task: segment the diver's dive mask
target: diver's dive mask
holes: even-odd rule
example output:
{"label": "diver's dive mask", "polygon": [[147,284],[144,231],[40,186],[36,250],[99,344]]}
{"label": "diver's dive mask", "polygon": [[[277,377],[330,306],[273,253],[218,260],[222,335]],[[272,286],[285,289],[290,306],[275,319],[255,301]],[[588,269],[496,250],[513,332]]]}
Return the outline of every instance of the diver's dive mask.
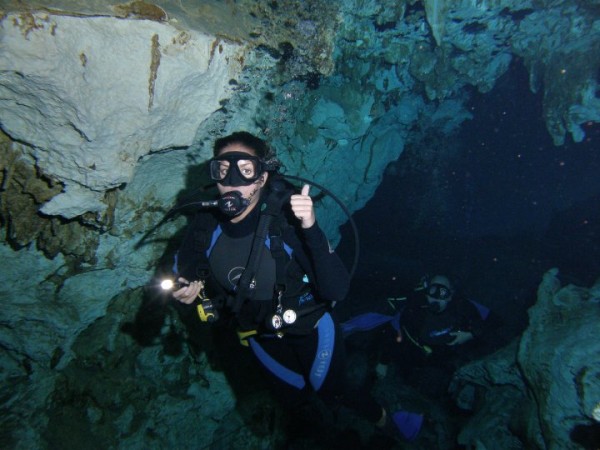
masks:
{"label": "diver's dive mask", "polygon": [[442,284],[437,283],[433,283],[428,286],[427,287],[425,292],[427,297],[428,306],[429,310],[435,313],[440,313],[444,311],[448,303],[451,299],[452,295],[451,289],[446,286]]}
{"label": "diver's dive mask", "polygon": [[257,181],[264,172],[271,168],[257,157],[243,152],[229,152],[210,160],[209,166],[211,179],[224,186],[230,186],[235,187],[244,186],[248,186]]}
{"label": "diver's dive mask", "polygon": [[442,284],[438,283],[433,283],[426,287],[426,295],[433,298],[437,300],[442,300],[446,301],[452,296],[452,292],[450,288]]}

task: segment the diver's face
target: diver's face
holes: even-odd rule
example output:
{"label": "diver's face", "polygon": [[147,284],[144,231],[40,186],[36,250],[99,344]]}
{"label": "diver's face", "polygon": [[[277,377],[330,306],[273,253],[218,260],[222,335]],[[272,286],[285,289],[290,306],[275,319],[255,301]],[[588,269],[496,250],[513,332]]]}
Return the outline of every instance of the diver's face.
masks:
{"label": "diver's face", "polygon": [[429,308],[434,312],[440,313],[446,310],[450,301],[451,301],[451,296],[449,299],[443,300],[436,299],[429,296],[427,296],[427,300]]}
{"label": "diver's face", "polygon": [[[268,178],[268,172],[264,172],[253,182],[251,184],[239,186],[226,186],[218,182],[217,183],[217,187],[221,195],[233,191],[239,191],[245,199],[249,200],[249,205],[243,213],[233,219],[232,222],[236,222],[243,219],[256,205],[260,198],[260,191],[264,186]],[[219,156],[234,152],[239,153],[245,153],[252,157],[256,156],[254,151],[238,143],[234,143],[225,147],[220,151]],[[246,169],[242,160],[240,166],[240,170],[250,169],[250,165]],[[229,162],[224,162],[225,164],[229,164]]]}
{"label": "diver's face", "polygon": [[439,313],[443,312],[447,308],[449,303],[452,299],[452,292],[449,286],[444,283],[434,279],[427,289],[426,294],[428,305],[431,311]]}

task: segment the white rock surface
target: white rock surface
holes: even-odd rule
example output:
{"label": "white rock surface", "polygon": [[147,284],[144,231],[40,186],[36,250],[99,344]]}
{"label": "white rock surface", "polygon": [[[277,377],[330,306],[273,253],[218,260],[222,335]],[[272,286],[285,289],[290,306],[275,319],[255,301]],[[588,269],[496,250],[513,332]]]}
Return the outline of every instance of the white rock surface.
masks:
{"label": "white rock surface", "polygon": [[102,201],[105,191],[130,181],[139,158],[151,152],[191,145],[200,123],[210,116],[231,93],[230,80],[239,76],[247,47],[193,31],[181,31],[168,24],[144,20],[125,20],[105,17],[83,18],[42,14],[30,15],[7,15],[0,24],[0,124],[13,139],[28,143],[41,171],[64,184],[64,191],[42,207],[42,213],[71,218],[89,211],[102,212],[106,206]]}

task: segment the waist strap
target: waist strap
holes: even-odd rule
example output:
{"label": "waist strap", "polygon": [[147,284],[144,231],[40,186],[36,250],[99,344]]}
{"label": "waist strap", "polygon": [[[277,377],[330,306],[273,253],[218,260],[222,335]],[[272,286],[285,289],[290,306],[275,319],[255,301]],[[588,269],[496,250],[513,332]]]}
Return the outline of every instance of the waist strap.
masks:
{"label": "waist strap", "polygon": [[[318,391],[321,387],[327,375],[330,366],[335,344],[335,328],[334,323],[329,313],[325,313],[319,321],[317,326],[318,336],[318,343],[314,359],[309,376],[309,381],[314,390]],[[306,381],[304,376],[284,366],[267,353],[254,337],[249,337],[248,341],[252,350],[261,363],[275,376],[286,383],[299,389],[303,389],[306,385]]]}
{"label": "waist strap", "polygon": [[237,332],[239,340],[241,345],[247,347],[249,346],[249,339],[253,336],[257,335],[259,331],[255,330],[251,330],[245,331],[238,330]]}

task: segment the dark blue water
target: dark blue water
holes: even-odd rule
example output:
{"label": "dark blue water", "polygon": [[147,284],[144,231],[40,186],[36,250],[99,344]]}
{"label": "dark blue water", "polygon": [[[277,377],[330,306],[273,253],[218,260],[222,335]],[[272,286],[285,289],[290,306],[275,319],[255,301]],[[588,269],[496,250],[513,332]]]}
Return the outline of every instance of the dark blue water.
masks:
{"label": "dark blue water", "polygon": [[[351,294],[343,312],[350,314],[376,308],[389,296],[397,296],[411,288],[425,274],[445,273],[451,276],[468,295],[492,307],[501,319],[503,340],[508,340],[523,330],[527,323],[526,310],[535,300],[535,291],[544,272],[552,267],[558,267],[564,281],[589,286],[600,274],[600,125],[587,124],[585,142],[575,144],[569,137],[564,146],[554,146],[543,119],[542,97],[529,91],[527,71],[517,60],[489,94],[473,92],[469,106],[474,118],[464,123],[458,135],[430,144],[443,146],[448,151],[436,151],[435,158],[408,148],[387,174],[375,195],[364,208],[353,215],[360,233],[360,259]],[[348,262],[353,258],[353,238],[349,226],[343,226],[339,252]]]}

